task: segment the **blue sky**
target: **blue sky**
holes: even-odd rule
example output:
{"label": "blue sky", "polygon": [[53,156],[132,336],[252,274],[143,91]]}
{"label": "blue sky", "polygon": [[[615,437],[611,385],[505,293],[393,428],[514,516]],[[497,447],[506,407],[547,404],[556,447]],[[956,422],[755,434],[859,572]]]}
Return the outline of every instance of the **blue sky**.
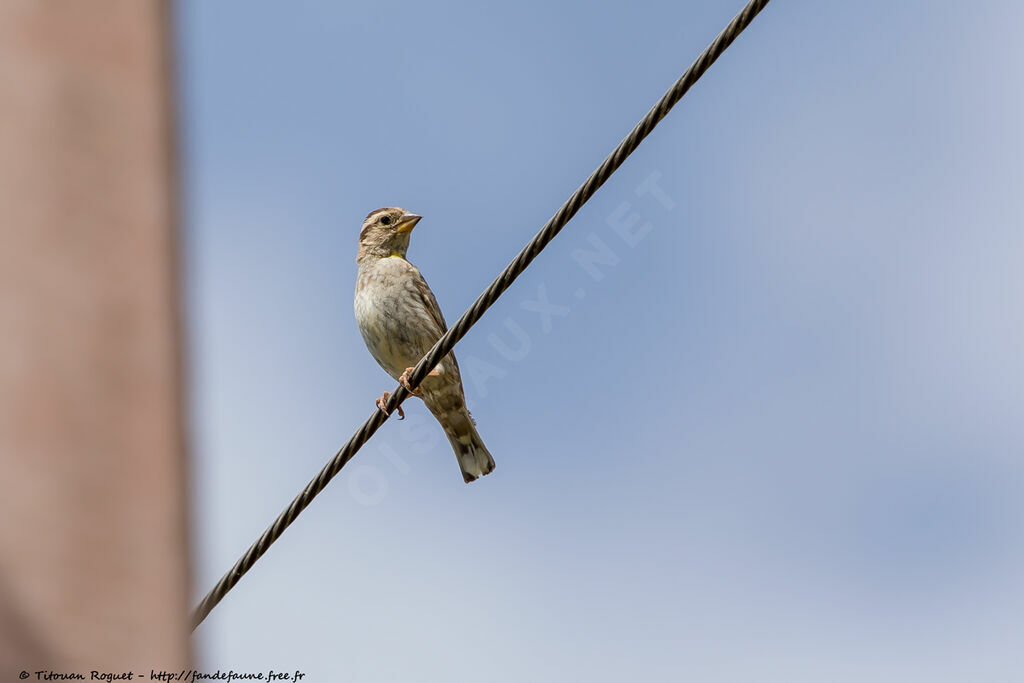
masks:
{"label": "blue sky", "polygon": [[[1024,421],[1022,413],[1024,318],[1024,135],[1024,57],[1016,46],[1024,9],[1015,2],[793,3],[775,0],[457,348],[470,407],[498,466],[495,474],[467,487],[441,431],[418,401],[407,402],[407,421],[390,420],[199,628],[195,640],[202,669],[303,670],[311,681],[917,681],[1014,680],[1024,677]],[[391,381],[363,348],[351,311],[360,220],[372,209],[394,204],[422,214],[408,256],[425,273],[449,321],[454,321],[742,6],[725,0],[678,3],[285,3],[186,0],[178,10],[197,600],[219,578],[363,421]],[[601,247],[611,256],[595,272],[579,254]],[[615,229],[630,220],[633,240]]]}

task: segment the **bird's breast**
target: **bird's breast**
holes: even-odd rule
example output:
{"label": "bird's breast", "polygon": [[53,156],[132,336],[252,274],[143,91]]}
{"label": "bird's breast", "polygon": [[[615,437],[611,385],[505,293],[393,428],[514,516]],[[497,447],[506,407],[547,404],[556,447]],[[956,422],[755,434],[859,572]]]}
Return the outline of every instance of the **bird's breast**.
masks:
{"label": "bird's breast", "polygon": [[415,364],[424,351],[423,346],[409,313],[410,305],[408,288],[403,285],[403,278],[407,278],[411,267],[404,259],[394,257],[383,259],[360,267],[354,300],[354,312],[362,336],[372,355],[385,370],[396,377],[408,366]]}

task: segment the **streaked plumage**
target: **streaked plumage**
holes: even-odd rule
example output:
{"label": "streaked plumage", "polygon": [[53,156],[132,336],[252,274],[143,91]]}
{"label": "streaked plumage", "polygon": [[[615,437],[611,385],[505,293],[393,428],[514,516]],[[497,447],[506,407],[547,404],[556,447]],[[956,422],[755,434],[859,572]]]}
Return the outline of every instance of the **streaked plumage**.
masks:
{"label": "streaked plumage", "polygon": [[[367,347],[377,362],[395,379],[401,381],[403,373],[419,361],[447,329],[440,307],[419,270],[405,259],[411,230],[421,218],[394,206],[371,212],[363,223],[357,256],[358,272],[354,304],[356,320]],[[493,471],[495,463],[480,437],[466,406],[459,368],[453,353],[449,353],[434,370],[421,384],[417,393],[442,426],[454,450],[467,483]]]}

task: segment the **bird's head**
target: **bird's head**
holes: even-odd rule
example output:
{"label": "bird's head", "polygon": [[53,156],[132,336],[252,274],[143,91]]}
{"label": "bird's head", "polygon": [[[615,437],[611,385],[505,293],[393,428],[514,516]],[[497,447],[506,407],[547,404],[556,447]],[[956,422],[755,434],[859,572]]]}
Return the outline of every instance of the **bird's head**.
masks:
{"label": "bird's head", "polygon": [[395,207],[376,209],[368,215],[363,223],[359,238],[359,249],[357,262],[365,257],[376,258],[385,258],[391,256],[399,256],[404,258],[408,248],[411,232],[422,216]]}

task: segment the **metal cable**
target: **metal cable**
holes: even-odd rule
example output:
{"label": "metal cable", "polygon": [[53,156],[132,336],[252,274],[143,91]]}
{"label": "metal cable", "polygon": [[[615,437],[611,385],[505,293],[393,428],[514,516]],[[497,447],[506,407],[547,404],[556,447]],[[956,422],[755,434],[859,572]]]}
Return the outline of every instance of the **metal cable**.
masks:
{"label": "metal cable", "polygon": [[[751,0],[746,6],[703,52],[618,146],[576,191],[464,314],[437,342],[410,374],[409,383],[414,390],[425,377],[508,288],[623,162],[766,5],[770,0]],[[203,599],[192,613],[192,628],[196,628],[210,612],[312,501],[387,419],[383,412],[377,410],[358,430]],[[385,403],[389,414],[394,412],[410,393],[400,384]]]}

